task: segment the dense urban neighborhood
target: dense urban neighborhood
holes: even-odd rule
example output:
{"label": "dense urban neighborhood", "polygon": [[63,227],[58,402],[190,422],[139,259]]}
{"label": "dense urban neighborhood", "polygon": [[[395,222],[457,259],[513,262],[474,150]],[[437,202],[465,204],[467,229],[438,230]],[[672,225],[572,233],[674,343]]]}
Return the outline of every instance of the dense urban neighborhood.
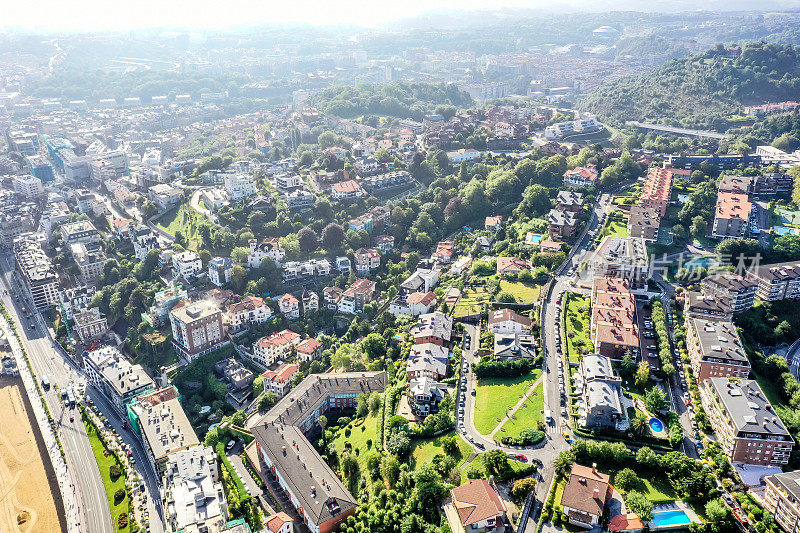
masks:
{"label": "dense urban neighborhood", "polygon": [[754,12],[656,14],[629,12],[474,19],[465,12],[455,31],[444,20],[437,31],[413,24],[403,31],[315,28],[302,37],[278,25],[270,38],[259,32],[208,34],[152,31],[126,34],[0,34],[0,532],[349,533],[597,532],[796,533],[800,528],[800,105],[800,14]]}

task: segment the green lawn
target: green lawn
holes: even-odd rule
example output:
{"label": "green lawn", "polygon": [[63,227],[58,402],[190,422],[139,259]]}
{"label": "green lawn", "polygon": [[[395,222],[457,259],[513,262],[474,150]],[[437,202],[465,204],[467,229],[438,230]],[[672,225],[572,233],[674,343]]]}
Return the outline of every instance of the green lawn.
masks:
{"label": "green lawn", "polygon": [[605,227],[602,233],[602,237],[609,235],[615,235],[622,238],[626,238],[628,236],[627,225],[627,220],[611,220]]}
{"label": "green lawn", "polygon": [[528,375],[510,378],[490,378],[478,380],[475,405],[474,421],[476,429],[482,434],[486,435],[490,433],[505,416],[508,407],[512,407],[519,402],[520,397],[541,374],[541,370],[537,369]]}
{"label": "green lawn", "polygon": [[[338,428],[332,442],[340,455],[348,442],[354,453],[358,450],[358,459],[363,472],[365,470],[365,464],[360,463],[365,462],[369,451],[374,450],[380,450],[381,447],[378,441],[377,425],[379,420],[378,414],[369,414],[361,424],[358,419],[352,422],[343,428]],[[367,440],[372,443],[368,446]]]}
{"label": "green lawn", "polygon": [[[589,299],[575,293],[568,294],[568,302],[564,319],[564,323],[565,333],[563,341],[566,345],[566,355],[578,355],[582,353],[583,348],[587,348],[592,352],[592,344],[590,338],[590,324],[589,307],[590,303]],[[570,337],[570,332],[574,332],[574,336]],[[581,311],[582,308],[586,310]]]}
{"label": "green lawn", "polygon": [[501,280],[500,285],[500,290],[509,292],[514,295],[517,302],[520,303],[532,303],[539,299],[541,286],[535,283],[513,282]]}
{"label": "green lawn", "polygon": [[[678,497],[668,480],[663,475],[657,474],[650,474],[645,476],[643,472],[635,472],[640,476],[638,480],[639,484],[633,489],[642,493],[654,504],[674,502]],[[616,473],[612,472],[612,480]]]}
{"label": "green lawn", "polygon": [[523,405],[515,412],[514,416],[505,423],[497,434],[496,437],[517,436],[523,429],[537,428],[539,422],[543,421],[543,384],[539,384],[536,388],[533,395],[527,399]]}
{"label": "green lawn", "polygon": [[206,220],[204,216],[187,205],[182,204],[164,213],[156,222],[158,227],[174,236],[179,229],[183,234],[189,243],[189,248],[196,248],[197,228],[199,222]]}
{"label": "green lawn", "polygon": [[123,469],[123,475],[112,481],[110,474],[110,467],[115,464],[122,467],[118,460],[110,453],[106,457],[103,452],[106,448],[97,433],[97,431],[93,425],[84,420],[84,423],[90,443],[102,477],[112,517],[115,532],[126,532],[130,530],[128,525],[124,528],[118,528],[117,521],[120,514],[124,513],[128,513],[130,523],[133,519],[130,506],[130,499],[126,496],[119,504],[115,504],[114,497],[115,492],[119,489],[125,490],[125,481],[126,477]]}
{"label": "green lawn", "polygon": [[456,435],[460,453],[460,457],[456,467],[461,466],[467,459],[472,451],[472,447],[459,435],[454,430],[444,435],[431,439],[415,439],[412,443],[412,455],[415,465],[419,465],[431,461],[435,455],[445,453],[441,445],[441,437],[448,436]]}

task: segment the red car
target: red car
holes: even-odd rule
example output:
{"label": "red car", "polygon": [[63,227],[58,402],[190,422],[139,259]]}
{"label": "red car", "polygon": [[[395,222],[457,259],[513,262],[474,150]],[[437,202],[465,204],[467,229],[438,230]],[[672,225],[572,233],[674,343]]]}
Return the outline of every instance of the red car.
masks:
{"label": "red car", "polygon": [[527,456],[523,454],[516,454],[515,458],[521,461],[527,461]]}

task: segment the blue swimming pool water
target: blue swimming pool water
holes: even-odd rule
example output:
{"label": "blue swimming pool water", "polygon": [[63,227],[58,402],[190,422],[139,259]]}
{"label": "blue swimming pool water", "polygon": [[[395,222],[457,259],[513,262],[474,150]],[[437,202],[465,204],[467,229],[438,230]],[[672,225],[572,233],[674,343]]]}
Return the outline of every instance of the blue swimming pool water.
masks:
{"label": "blue swimming pool water", "polygon": [[658,433],[662,432],[664,430],[664,426],[663,422],[659,419],[654,417],[650,419],[649,424],[653,432]]}
{"label": "blue swimming pool water", "polygon": [[683,267],[689,270],[702,267],[703,268],[707,268],[711,265],[717,263],[717,256],[706,256],[698,257],[686,262]]}
{"label": "blue swimming pool water", "polygon": [[773,230],[774,230],[776,234],[780,236],[788,234],[798,234],[798,230],[795,228],[783,226],[773,226]]}
{"label": "blue swimming pool water", "polygon": [[541,234],[531,234],[531,241],[535,243],[540,243],[543,237]]}
{"label": "blue swimming pool water", "polygon": [[692,523],[685,511],[681,510],[669,510],[667,511],[653,511],[653,522],[655,526],[672,526]]}

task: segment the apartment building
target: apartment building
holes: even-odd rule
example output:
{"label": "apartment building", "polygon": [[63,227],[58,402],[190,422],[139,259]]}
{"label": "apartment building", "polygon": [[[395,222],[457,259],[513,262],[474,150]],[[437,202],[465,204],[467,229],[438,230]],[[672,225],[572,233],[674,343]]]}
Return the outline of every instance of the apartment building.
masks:
{"label": "apartment building", "polygon": [[126,407],[133,428],[141,433],[145,451],[149,460],[158,474],[162,475],[166,472],[169,455],[198,446],[200,442],[181,405],[178,393],[174,386],[164,388],[139,396]]}
{"label": "apartment building", "polygon": [[613,277],[625,279],[630,283],[630,290],[636,290],[644,286],[649,263],[645,241],[641,238],[632,237],[622,238],[615,235],[609,235],[603,239],[588,261],[593,277]]}
{"label": "apartment building", "polygon": [[233,269],[233,262],[231,258],[227,257],[214,257],[208,264],[208,274],[209,280],[216,286],[220,287],[230,282]]}
{"label": "apartment building", "polygon": [[210,302],[205,300],[178,306],[169,313],[173,338],[172,342],[179,355],[190,361],[200,356],[210,352],[228,343],[223,328],[222,312]]}
{"label": "apartment building", "polygon": [[355,314],[363,310],[364,304],[371,302],[374,296],[376,288],[376,282],[366,279],[358,279],[349,287],[343,292],[337,304],[337,310],[342,313],[349,314]]}
{"label": "apartment building", "polygon": [[95,242],[76,242],[69,245],[70,252],[78,268],[81,277],[84,283],[91,284],[100,277],[103,273],[107,258],[100,244]]}
{"label": "apartment building", "polygon": [[611,359],[602,355],[590,354],[581,358],[580,367],[576,380],[576,387],[580,394],[578,411],[580,424],[585,427],[610,427],[621,431],[628,430],[629,424],[625,408],[622,402],[622,379],[614,373]]}
{"label": "apartment building", "polygon": [[775,301],[800,298],[800,261],[761,265],[747,270],[746,279],[757,282],[756,295],[762,301]]}
{"label": "apartment building", "polygon": [[53,305],[58,305],[60,299],[59,294],[60,287],[57,276],[51,262],[42,249],[40,243],[33,234],[19,236],[14,242],[14,252],[16,265],[24,280],[32,296],[34,304],[38,309],[45,309]]}
{"label": "apartment building", "polygon": [[260,339],[253,345],[253,360],[262,365],[268,367],[280,360],[287,359],[291,353],[292,347],[296,347],[301,341],[300,335],[289,330],[282,331]]}
{"label": "apartment building", "polygon": [[101,239],[101,235],[91,222],[87,220],[62,224],[60,228],[63,243],[67,246],[77,243],[99,243]]}
{"label": "apartment building", "polygon": [[320,342],[313,338],[307,338],[300,342],[296,347],[296,352],[298,359],[302,362],[310,362],[321,357],[323,349],[323,346]]}
{"label": "apartment building", "polygon": [[512,334],[529,333],[532,323],[530,318],[520,315],[510,309],[500,309],[489,313],[488,320],[488,330],[495,334]]}
{"label": "apartment building", "polygon": [[752,279],[748,279],[742,276],[728,272],[724,272],[719,274],[707,277],[701,282],[701,286],[703,293],[714,298],[721,298],[727,300],[732,312],[735,313],[751,308],[754,304],[758,283]]}
{"label": "apartment building", "polygon": [[552,240],[557,241],[571,237],[575,232],[577,224],[577,219],[574,212],[568,211],[563,211],[556,209],[552,209],[548,214],[548,232]]}
{"label": "apartment building", "polygon": [[183,277],[184,279],[191,280],[201,273],[203,269],[202,261],[197,253],[190,250],[185,250],[185,251],[173,254],[172,257],[172,265],[177,275]]}
{"label": "apartment building", "polygon": [[73,318],[78,339],[82,342],[87,343],[94,339],[99,338],[108,331],[108,323],[106,317],[102,316],[96,307],[86,311],[80,310],[73,314]]}
{"label": "apartment building", "polygon": [[354,180],[348,180],[332,184],[331,189],[331,194],[334,199],[339,200],[348,200],[360,198],[364,195],[364,191],[358,183]]}
{"label": "apartment building", "polygon": [[240,301],[228,304],[223,315],[223,322],[229,331],[236,332],[243,330],[250,324],[261,324],[271,319],[273,315],[271,308],[259,297],[245,296]]}
{"label": "apartment building", "polygon": [[314,533],[330,533],[345,521],[347,517],[355,513],[358,506],[357,500],[317,452],[306,436],[318,426],[319,417],[334,409],[355,408],[357,396],[362,393],[380,392],[385,389],[387,377],[385,372],[351,372],[349,373],[311,374],[288,394],[279,400],[252,428],[257,454],[286,495],[288,499],[310,531]]}
{"label": "apartment building", "polygon": [[279,309],[281,313],[287,318],[291,320],[294,319],[299,319],[300,315],[300,301],[296,297],[289,293],[287,293],[278,298]]}
{"label": "apartment building", "polygon": [[233,173],[231,174],[226,174],[224,178],[224,187],[231,201],[237,202],[255,195],[256,193],[256,187],[253,178],[245,174]]}
{"label": "apartment building", "polygon": [[165,183],[161,183],[150,187],[148,191],[148,196],[152,202],[153,201],[160,211],[166,211],[178,205],[182,198],[183,194],[182,190]]}
{"label": "apartment building", "polygon": [[219,520],[224,523],[228,516],[228,508],[219,474],[216,451],[211,447],[199,445],[170,454],[167,458],[162,478],[161,492],[166,524],[169,531],[185,531],[188,527]]}
{"label": "apartment building", "polygon": [[565,185],[577,187],[586,187],[594,185],[599,176],[599,172],[596,166],[597,165],[589,164],[583,167],[576,167],[575,169],[569,170],[563,175],[563,181]]}
{"label": "apartment building", "polygon": [[665,215],[669,204],[673,180],[673,174],[669,169],[663,168],[651,167],[648,172],[644,187],[640,196],[640,203],[642,207],[655,209],[661,218]]}
{"label": "apartment building", "polygon": [[263,383],[265,391],[273,392],[277,398],[282,398],[292,387],[292,378],[296,375],[299,370],[299,365],[292,363],[282,363],[274,370],[269,370],[263,373]]}
{"label": "apartment building", "polygon": [[765,508],[786,533],[800,533],[800,470],[775,474],[764,478],[766,487],[763,496],[763,503]]}
{"label": "apartment building", "polygon": [[443,313],[435,310],[434,312],[425,314],[419,316],[416,324],[409,330],[414,339],[414,344],[421,344],[430,343],[447,348],[450,344],[453,323],[453,319]]}
{"label": "apartment building", "polygon": [[107,397],[120,416],[125,417],[127,404],[138,396],[154,389],[156,384],[145,371],[141,365],[131,363],[115,348],[111,346],[104,346],[98,349],[90,351],[83,356],[84,369],[91,382],[97,386]]}
{"label": "apartment building", "polygon": [[354,260],[356,273],[363,276],[369,274],[370,272],[379,268],[381,261],[381,255],[377,250],[364,248],[360,248],[354,252]]}
{"label": "apartment building", "polygon": [[788,463],[790,454],[794,445],[793,439],[756,381],[743,379],[723,377],[711,377],[700,383],[700,393],[702,404],[724,453],[734,463],[781,466]]}
{"label": "apartment building", "polygon": [[18,175],[13,177],[13,187],[15,192],[32,199],[38,197],[44,193],[42,182],[39,178],[31,175]]}
{"label": "apartment building", "polygon": [[735,326],[730,320],[701,318],[688,318],[686,322],[686,342],[694,376],[700,381],[713,377],[723,377],[748,378],[750,370],[750,364]]}
{"label": "apartment building", "polygon": [[630,210],[627,227],[629,236],[642,239],[646,242],[653,242],[657,241],[661,218],[657,209],[652,207],[632,206]]}
{"label": "apartment building", "polygon": [[575,213],[580,212],[584,204],[584,194],[570,190],[562,190],[558,192],[556,200],[556,206],[558,210],[573,212]]}
{"label": "apartment building", "polygon": [[627,351],[631,351],[635,355],[639,350],[639,333],[636,318],[636,308],[634,296],[630,291],[630,283],[624,278],[605,277],[594,279],[593,284],[591,298],[590,336],[596,353],[614,359],[622,359]]}
{"label": "apartment building", "polygon": [[717,239],[736,238],[744,238],[748,235],[749,221],[752,210],[752,205],[746,194],[728,193],[719,193],[718,195],[714,218],[712,229],[712,236]]}

